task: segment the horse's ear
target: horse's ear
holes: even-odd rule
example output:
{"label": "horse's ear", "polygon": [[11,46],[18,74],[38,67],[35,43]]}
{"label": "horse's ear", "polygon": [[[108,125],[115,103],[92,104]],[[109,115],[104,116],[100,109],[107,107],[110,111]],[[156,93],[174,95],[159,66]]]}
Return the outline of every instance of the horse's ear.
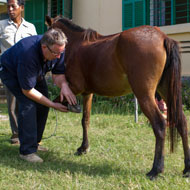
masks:
{"label": "horse's ear", "polygon": [[45,17],[45,24],[49,27],[52,25],[53,21],[53,19],[47,15]]}

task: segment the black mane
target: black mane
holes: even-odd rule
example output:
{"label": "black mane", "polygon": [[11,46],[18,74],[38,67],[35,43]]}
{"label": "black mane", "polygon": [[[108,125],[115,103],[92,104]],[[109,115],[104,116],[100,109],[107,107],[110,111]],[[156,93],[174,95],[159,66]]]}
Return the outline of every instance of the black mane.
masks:
{"label": "black mane", "polygon": [[98,33],[96,31],[89,28],[90,29],[85,29],[75,24],[70,20],[62,16],[59,16],[55,18],[54,22],[57,22],[58,21],[62,23],[71,30],[77,32],[84,32],[84,40],[93,41],[95,41],[97,39],[98,35]]}
{"label": "black mane", "polygon": [[87,29],[85,29],[75,24],[70,20],[67,18],[60,16],[56,18],[56,21],[62,22],[65,26],[74,31],[79,32],[83,32]]}

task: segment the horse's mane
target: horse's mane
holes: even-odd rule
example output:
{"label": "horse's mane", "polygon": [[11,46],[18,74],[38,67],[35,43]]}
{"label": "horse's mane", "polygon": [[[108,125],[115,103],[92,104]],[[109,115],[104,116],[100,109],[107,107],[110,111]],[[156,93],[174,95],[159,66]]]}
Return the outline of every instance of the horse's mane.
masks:
{"label": "horse's mane", "polygon": [[56,16],[58,17],[54,18],[54,22],[57,22],[58,21],[62,23],[71,30],[77,32],[82,32],[84,33],[83,38],[84,40],[91,41],[95,41],[97,39],[98,35],[98,34],[95,30],[88,28],[89,29],[84,29],[84,28],[79,26],[75,24],[70,20],[62,16]]}

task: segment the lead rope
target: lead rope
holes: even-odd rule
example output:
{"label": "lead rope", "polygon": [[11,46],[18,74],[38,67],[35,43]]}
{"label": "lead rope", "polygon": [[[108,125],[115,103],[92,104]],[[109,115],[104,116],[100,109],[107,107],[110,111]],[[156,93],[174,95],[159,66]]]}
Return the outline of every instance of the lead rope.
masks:
{"label": "lead rope", "polygon": [[54,136],[56,136],[56,133],[58,125],[57,112],[54,108],[53,111],[54,111],[56,118],[56,122],[54,131],[50,136],[42,138],[44,140],[48,139]]}

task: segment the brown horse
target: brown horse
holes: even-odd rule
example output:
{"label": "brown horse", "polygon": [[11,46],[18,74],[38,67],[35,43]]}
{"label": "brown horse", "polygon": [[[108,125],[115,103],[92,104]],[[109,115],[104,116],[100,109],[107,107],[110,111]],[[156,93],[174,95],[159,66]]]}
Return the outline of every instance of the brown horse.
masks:
{"label": "brown horse", "polygon": [[143,112],[150,122],[152,126],[156,139],[154,160],[152,169],[147,175],[152,179],[164,170],[164,146],[166,130],[166,123],[155,102],[155,92],[158,91],[166,102],[168,109],[168,114],[167,116],[169,125],[170,133],[171,150],[173,151],[176,143],[176,131],[178,131],[182,138],[184,152],[185,168],[182,174],[190,176],[190,152],[188,144],[188,136],[186,119],[182,110],[181,87],[181,63],[178,43],[168,37],[156,27],[146,26],[137,27],[123,32],[107,36],[103,36],[90,29],[85,29],[76,25],[66,18],[60,18],[52,19],[47,16],[46,21],[50,27],[59,28],[65,33],[68,39],[68,43],[66,47],[65,59],[66,67],[66,77],[72,90],[76,95],[83,94],[83,116],[82,120],[83,132],[83,139],[82,144],[77,150],[78,154],[86,153],[89,147],[88,138],[88,130],[93,93],[107,97],[120,96],[133,92],[137,98]]}

